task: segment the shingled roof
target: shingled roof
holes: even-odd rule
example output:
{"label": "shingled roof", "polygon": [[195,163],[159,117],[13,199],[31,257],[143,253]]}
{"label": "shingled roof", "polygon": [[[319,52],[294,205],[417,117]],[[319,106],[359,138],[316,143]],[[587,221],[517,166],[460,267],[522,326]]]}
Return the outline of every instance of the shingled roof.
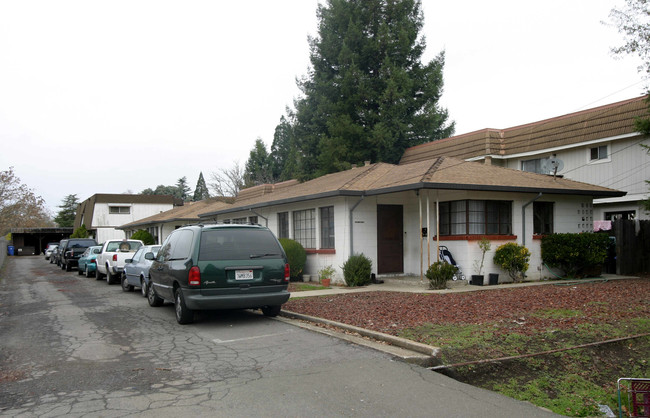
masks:
{"label": "shingled roof", "polygon": [[636,133],[634,122],[637,117],[647,115],[648,105],[645,100],[649,96],[643,96],[611,104],[532,123],[505,129],[486,129],[423,144],[408,148],[403,155],[399,164],[407,164],[442,156],[447,156],[466,159],[484,156],[505,156],[567,146],[593,140]]}
{"label": "shingled roof", "polygon": [[302,183],[295,181],[280,183],[274,185],[266,184],[243,190],[233,204],[227,207],[211,207],[199,216],[204,218],[216,215],[274,205],[338,196],[367,196],[411,190],[429,189],[524,192],[539,192],[557,194],[586,195],[596,197],[616,197],[625,195],[625,192],[562,178],[510,169],[449,157],[438,158],[402,165],[378,163],[327,175]]}
{"label": "shingled roof", "polygon": [[148,225],[172,222],[178,222],[186,224],[199,222],[199,214],[208,210],[215,210],[224,208],[231,205],[218,197],[195,202],[186,202],[183,206],[179,206],[167,211],[162,212],[121,226],[117,229],[132,229],[144,227]]}

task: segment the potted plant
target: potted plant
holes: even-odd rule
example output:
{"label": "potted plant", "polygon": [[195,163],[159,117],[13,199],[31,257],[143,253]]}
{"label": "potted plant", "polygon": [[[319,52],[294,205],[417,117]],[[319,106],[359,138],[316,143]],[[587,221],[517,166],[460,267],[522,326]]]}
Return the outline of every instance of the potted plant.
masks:
{"label": "potted plant", "polygon": [[330,265],[323,267],[319,272],[319,279],[322,285],[326,287],[330,287],[331,281],[331,279],[335,272],[334,268]]}
{"label": "potted plant", "polygon": [[482,275],[482,271],[486,252],[491,249],[491,243],[487,238],[483,237],[478,242],[479,249],[481,250],[482,254],[481,258],[480,263],[476,259],[474,263],[474,267],[478,274],[471,276],[471,284],[476,285],[483,285],[484,281],[484,276]]}

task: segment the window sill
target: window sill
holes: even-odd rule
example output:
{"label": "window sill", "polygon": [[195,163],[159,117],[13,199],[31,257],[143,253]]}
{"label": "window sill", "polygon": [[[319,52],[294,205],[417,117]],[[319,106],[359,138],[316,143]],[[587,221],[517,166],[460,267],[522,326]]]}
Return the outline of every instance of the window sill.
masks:
{"label": "window sill", "polygon": [[[464,241],[462,240],[471,241],[478,241],[484,238],[491,240],[516,240],[518,236],[514,235],[485,235],[479,234],[473,235],[455,235],[439,236],[440,240],[455,241]],[[435,235],[432,239],[436,239]]]}
{"label": "window sill", "polygon": [[334,249],[305,249],[307,255],[308,254],[336,254],[336,250]]}

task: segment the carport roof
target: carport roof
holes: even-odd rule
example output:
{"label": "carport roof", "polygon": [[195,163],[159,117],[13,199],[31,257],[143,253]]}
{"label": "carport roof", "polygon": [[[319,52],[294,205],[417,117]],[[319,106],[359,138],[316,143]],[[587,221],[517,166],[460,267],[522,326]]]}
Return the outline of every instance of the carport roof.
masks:
{"label": "carport roof", "polygon": [[378,163],[327,175],[302,183],[293,180],[276,184],[266,184],[242,190],[233,205],[217,208],[211,206],[203,213],[198,214],[202,219],[216,215],[274,205],[338,196],[355,196],[384,194],[410,190],[433,189],[542,193],[573,195],[585,195],[595,197],[619,197],[627,193],[599,186],[551,176],[526,172],[449,157],[438,158],[401,165]]}

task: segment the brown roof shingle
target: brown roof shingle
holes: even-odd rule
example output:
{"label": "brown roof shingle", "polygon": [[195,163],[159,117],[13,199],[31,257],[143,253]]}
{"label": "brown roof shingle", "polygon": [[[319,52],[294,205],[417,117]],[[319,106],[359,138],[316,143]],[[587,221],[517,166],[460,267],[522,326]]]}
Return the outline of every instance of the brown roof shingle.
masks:
{"label": "brown roof shingle", "polygon": [[441,156],[448,156],[466,159],[488,155],[499,155],[504,156],[570,145],[592,140],[630,134],[636,132],[634,124],[636,118],[648,114],[648,105],[645,100],[647,95],[611,104],[537,122],[501,130],[487,129],[415,146],[407,149],[402,157],[400,164],[407,164]]}

